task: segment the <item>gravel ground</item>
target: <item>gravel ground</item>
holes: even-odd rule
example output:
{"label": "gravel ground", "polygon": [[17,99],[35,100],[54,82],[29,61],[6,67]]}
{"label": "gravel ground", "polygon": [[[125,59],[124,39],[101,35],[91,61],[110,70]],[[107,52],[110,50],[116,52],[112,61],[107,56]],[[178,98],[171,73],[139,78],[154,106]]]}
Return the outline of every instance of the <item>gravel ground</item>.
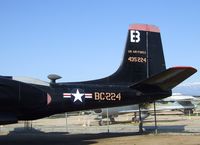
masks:
{"label": "gravel ground", "polygon": [[[160,114],[157,116],[158,120],[158,135],[153,135],[154,128],[153,115],[147,118],[144,123],[144,134],[142,135],[138,133],[138,124],[130,122],[132,114],[121,115],[115,120],[119,123],[106,126],[98,126],[98,122],[94,118],[96,117],[91,115],[72,116],[68,117],[67,122],[68,126],[66,127],[66,118],[52,119],[46,118],[32,122],[33,129],[24,129],[24,124],[22,123],[15,124],[13,125],[1,126],[0,131],[0,145],[74,145],[81,144],[85,145],[94,144],[100,144],[109,145],[113,144],[142,145],[167,145],[171,144],[176,145],[200,145],[200,116],[184,116],[180,114],[175,113],[173,114]],[[109,134],[107,132],[109,128]]]}

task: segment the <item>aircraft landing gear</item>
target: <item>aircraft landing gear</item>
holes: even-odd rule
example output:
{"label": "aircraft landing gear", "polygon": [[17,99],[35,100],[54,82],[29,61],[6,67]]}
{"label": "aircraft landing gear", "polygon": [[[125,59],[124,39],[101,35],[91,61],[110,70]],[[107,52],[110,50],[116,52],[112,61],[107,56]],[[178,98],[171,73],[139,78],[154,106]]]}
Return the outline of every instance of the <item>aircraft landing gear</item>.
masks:
{"label": "aircraft landing gear", "polygon": [[132,122],[137,123],[140,121],[137,119],[137,113],[135,111],[132,118]]}
{"label": "aircraft landing gear", "polygon": [[99,126],[103,126],[104,124],[102,119],[101,118],[98,122]]}
{"label": "aircraft landing gear", "polygon": [[24,121],[24,129],[27,130],[32,130],[32,121]]}
{"label": "aircraft landing gear", "polygon": [[110,121],[110,124],[115,123],[115,121],[114,117],[109,117]]}
{"label": "aircraft landing gear", "polygon": [[189,115],[194,113],[192,109],[184,109],[184,111],[183,111],[185,115]]}
{"label": "aircraft landing gear", "polygon": [[115,121],[114,117],[110,116],[108,119],[110,120],[105,122],[105,119],[103,122],[103,119],[100,119],[98,123],[100,127],[101,126],[106,125],[112,125],[110,124],[115,123]]}

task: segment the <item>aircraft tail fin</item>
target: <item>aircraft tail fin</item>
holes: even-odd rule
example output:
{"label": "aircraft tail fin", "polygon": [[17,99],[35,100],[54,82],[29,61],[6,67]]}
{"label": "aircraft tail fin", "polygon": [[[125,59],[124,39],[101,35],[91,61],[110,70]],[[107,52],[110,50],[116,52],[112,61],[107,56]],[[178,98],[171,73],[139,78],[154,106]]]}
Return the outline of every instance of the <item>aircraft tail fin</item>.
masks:
{"label": "aircraft tail fin", "polygon": [[125,50],[122,62],[119,68],[114,74],[107,78],[107,79],[110,83],[119,84],[117,83],[124,84],[132,84],[133,82],[137,82],[143,80],[163,71],[166,70],[165,62],[162,45],[161,39],[160,32],[159,28],[153,25],[141,24],[134,24],[129,26],[128,35],[125,47]]}
{"label": "aircraft tail fin", "polygon": [[[107,77],[102,79],[84,82],[85,83],[106,84],[121,85],[125,85],[130,86],[139,82],[144,81],[144,84],[150,84],[154,81],[158,81],[156,82],[161,84],[158,86],[164,89],[170,89],[189,76],[194,72],[195,69],[182,67],[183,68],[171,68],[166,71],[166,67],[161,39],[160,31],[159,28],[153,25],[143,24],[134,24],[129,27],[128,33],[123,59],[121,64],[117,71],[113,74]],[[175,77],[181,74],[183,78]]]}
{"label": "aircraft tail fin", "polygon": [[135,88],[144,92],[148,92],[148,91],[152,92],[153,89],[157,90],[168,91],[170,90],[189,77],[197,71],[195,68],[189,67],[173,67],[164,71],[149,78],[145,80],[130,86],[130,88]]}

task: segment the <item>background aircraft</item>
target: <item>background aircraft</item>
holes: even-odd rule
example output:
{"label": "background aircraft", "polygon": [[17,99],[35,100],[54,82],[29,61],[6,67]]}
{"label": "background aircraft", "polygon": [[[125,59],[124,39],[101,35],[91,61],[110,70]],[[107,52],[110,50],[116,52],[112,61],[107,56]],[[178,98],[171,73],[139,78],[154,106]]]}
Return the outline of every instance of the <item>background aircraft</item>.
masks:
{"label": "background aircraft", "polygon": [[[49,75],[50,83],[46,83],[38,80],[30,79],[22,79],[14,77],[0,76],[0,124],[4,124],[15,123],[19,120],[33,120],[49,116],[58,113],[60,113],[92,109],[121,106],[150,102],[167,97],[171,95],[171,89],[189,77],[196,72],[196,69],[189,67],[174,67],[166,69],[159,28],[153,25],[139,24],[134,24],[129,27],[127,40],[124,54],[122,62],[118,70],[113,74],[105,78],[101,79],[83,82],[61,83],[56,83],[56,80],[62,78],[57,75]],[[77,67],[77,71],[82,72]],[[83,63],[79,65],[87,65]]]}
{"label": "background aircraft", "polygon": [[[157,112],[166,111],[170,111],[177,110],[183,112],[184,114],[188,114],[190,111],[191,115],[196,106],[191,102],[193,101],[197,101],[199,102],[200,100],[192,96],[185,96],[178,94],[174,94],[171,96],[157,101],[156,106],[157,106],[156,109]],[[137,104],[135,105],[133,105],[118,107],[107,108],[97,109],[93,111],[98,115],[97,119],[99,119],[99,125],[103,125],[104,124],[103,120],[109,118],[111,123],[115,123],[115,118],[119,116],[121,114],[133,113],[132,121],[139,121],[139,117],[140,116],[136,115],[139,111],[139,105]],[[148,117],[153,110],[153,108],[151,104],[145,104],[141,106],[141,120],[143,120]]]}
{"label": "background aircraft", "polygon": [[[180,108],[180,109],[177,108],[176,110],[182,110],[180,111],[184,112],[184,114],[193,114],[193,112],[197,106],[197,105],[200,101],[200,98],[199,98],[192,96],[188,95],[184,95],[180,93],[173,93],[173,95],[169,97],[163,99],[160,101],[169,102],[174,102],[175,106]],[[185,107],[183,108],[181,108],[181,106]]]}

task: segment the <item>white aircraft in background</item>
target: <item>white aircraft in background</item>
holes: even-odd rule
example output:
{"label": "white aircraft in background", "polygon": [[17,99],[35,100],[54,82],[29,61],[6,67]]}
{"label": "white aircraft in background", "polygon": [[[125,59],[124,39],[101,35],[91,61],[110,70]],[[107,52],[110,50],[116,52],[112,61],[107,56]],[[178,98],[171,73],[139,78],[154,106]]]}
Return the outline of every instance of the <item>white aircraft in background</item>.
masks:
{"label": "white aircraft in background", "polygon": [[192,96],[188,95],[184,95],[180,93],[173,93],[173,95],[164,99],[163,99],[157,102],[174,102],[174,105],[173,106],[159,106],[161,107],[157,108],[161,110],[162,107],[165,108],[162,110],[167,110],[167,108],[171,109],[172,110],[180,110],[185,113],[183,114],[187,114],[191,113],[192,114],[194,110],[197,106],[196,107],[195,102],[200,102],[200,98],[199,98]]}
{"label": "white aircraft in background", "polygon": [[[192,96],[187,95],[183,95],[180,93],[173,93],[173,95],[167,98],[158,101],[159,105],[157,105],[156,110],[157,111],[165,111],[178,110],[184,113],[185,114],[193,113],[193,111],[196,107],[197,106],[192,103],[194,101],[200,101],[200,99]],[[115,117],[118,117],[118,115],[128,113],[134,113],[132,120],[133,121],[139,121],[139,116],[135,116],[137,115],[135,114],[139,112],[139,105],[128,105],[130,106],[126,106],[109,108],[97,109],[93,111],[99,115],[98,120],[99,118],[99,125],[103,125],[103,119],[107,118],[107,117],[109,118],[111,123],[114,123],[115,121]],[[153,110],[153,108],[152,107],[147,109],[141,107],[141,120],[143,120],[148,117]],[[169,102],[171,102],[170,106],[165,104]]]}
{"label": "white aircraft in background", "polygon": [[190,95],[184,95],[181,93],[173,93],[172,96],[162,99],[161,101],[169,102],[176,101],[200,101],[200,98],[195,97]]}

